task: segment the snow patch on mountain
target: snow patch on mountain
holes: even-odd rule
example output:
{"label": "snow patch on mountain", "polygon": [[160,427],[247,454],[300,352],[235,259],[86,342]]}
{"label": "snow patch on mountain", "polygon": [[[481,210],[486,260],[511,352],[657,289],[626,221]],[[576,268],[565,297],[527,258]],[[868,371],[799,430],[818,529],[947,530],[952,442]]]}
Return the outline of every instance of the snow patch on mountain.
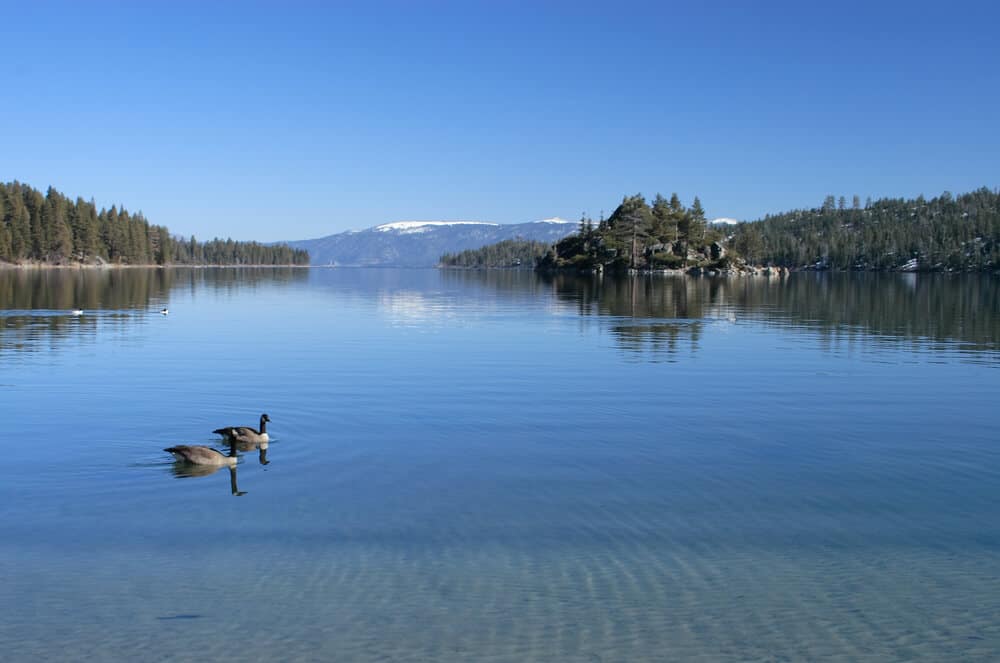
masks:
{"label": "snow patch on mountain", "polygon": [[444,253],[454,253],[469,249],[475,249],[509,239],[533,240],[551,244],[575,231],[575,224],[558,218],[551,218],[543,222],[512,224],[502,224],[467,221],[402,221],[371,227],[363,231],[348,231],[310,240],[289,241],[289,246],[309,250],[311,263],[315,265],[419,267],[435,267]]}
{"label": "snow patch on mountain", "polygon": [[424,232],[428,230],[433,226],[477,225],[496,226],[497,224],[474,221],[400,221],[379,225],[372,229],[378,232],[400,231],[407,232]]}

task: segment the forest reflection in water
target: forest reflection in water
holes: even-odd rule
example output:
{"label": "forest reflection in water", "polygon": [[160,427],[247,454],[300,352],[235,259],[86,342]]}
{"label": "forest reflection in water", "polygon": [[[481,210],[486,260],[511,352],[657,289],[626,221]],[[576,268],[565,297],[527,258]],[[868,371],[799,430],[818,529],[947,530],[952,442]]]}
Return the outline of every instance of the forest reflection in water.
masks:
{"label": "forest reflection in water", "polygon": [[491,287],[516,296],[526,289],[550,289],[562,310],[602,319],[623,350],[645,354],[647,359],[668,359],[684,347],[696,352],[706,322],[732,323],[750,320],[783,327],[809,327],[832,343],[840,339],[866,338],[878,343],[908,342],[957,344],[962,352],[996,354],[1000,349],[1000,279],[984,275],[795,273],[785,278],[766,277],[719,278],[653,275],[605,277],[565,274],[526,276],[514,271],[468,271],[450,271],[448,278]]}
{"label": "forest reflection in water", "polygon": [[[522,270],[428,270],[264,268],[136,269],[0,269],[0,354],[43,349],[65,338],[94,338],[100,324],[137,325],[164,306],[168,308],[171,292],[205,289],[227,293],[260,287],[308,286],[370,299],[377,305],[401,306],[399,298],[408,293],[424,302],[428,315],[440,315],[456,304],[454,297],[501,300],[507,308],[543,306],[601,324],[623,350],[653,361],[673,359],[679,351],[697,351],[706,325],[751,321],[782,327],[808,327],[832,344],[842,339],[889,343],[955,344],[963,353],[994,355],[1000,350],[1000,279],[979,275],[795,273],[786,278],[718,278],[652,275],[622,276],[539,275]],[[85,310],[78,318],[69,313],[74,307]],[[453,289],[447,297],[438,290],[443,287]]]}
{"label": "forest reflection in water", "polygon": [[[997,280],[966,276],[794,274],[787,280],[644,277],[594,279],[507,272],[319,268],[282,274],[275,270],[85,273],[104,288],[76,319],[66,310],[77,301],[30,296],[6,281],[0,316],[59,317],[65,332],[27,350],[0,353],[0,395],[8,421],[0,501],[5,506],[0,558],[15,560],[19,571],[4,583],[0,641],[9,660],[73,658],[140,660],[151,651],[173,659],[630,660],[996,660],[1000,650],[997,507],[1000,502],[1000,459],[991,412],[998,395]],[[262,410],[275,416],[270,449],[243,448],[233,472],[175,465],[163,448],[184,444],[230,451],[212,431],[225,423],[252,423]],[[38,278],[74,284],[78,274],[14,274],[42,293]],[[825,338],[851,338],[859,353],[829,351]],[[113,301],[115,288],[139,294]],[[104,278],[139,281],[107,286]]]}
{"label": "forest reflection in water", "polygon": [[[92,339],[98,332],[99,324],[129,325],[139,323],[148,312],[156,313],[169,306],[171,292],[183,289],[193,292],[200,288],[228,291],[251,288],[266,284],[284,284],[307,281],[308,269],[290,268],[184,268],[30,269],[0,268],[0,356],[10,351],[27,352],[43,350],[67,338]],[[72,309],[83,310],[83,315],[72,315]]]}

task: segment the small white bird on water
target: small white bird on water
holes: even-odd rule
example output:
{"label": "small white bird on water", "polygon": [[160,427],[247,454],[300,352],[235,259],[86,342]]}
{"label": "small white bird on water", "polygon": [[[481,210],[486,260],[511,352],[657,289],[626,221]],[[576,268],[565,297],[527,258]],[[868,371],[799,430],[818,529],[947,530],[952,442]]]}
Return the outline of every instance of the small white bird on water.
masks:
{"label": "small white bird on water", "polygon": [[163,315],[168,315],[169,311],[167,308],[164,308],[160,310],[160,314]]}
{"label": "small white bird on water", "polygon": [[71,310],[71,315],[76,316],[82,316],[83,314],[83,310],[81,309],[76,308]]}

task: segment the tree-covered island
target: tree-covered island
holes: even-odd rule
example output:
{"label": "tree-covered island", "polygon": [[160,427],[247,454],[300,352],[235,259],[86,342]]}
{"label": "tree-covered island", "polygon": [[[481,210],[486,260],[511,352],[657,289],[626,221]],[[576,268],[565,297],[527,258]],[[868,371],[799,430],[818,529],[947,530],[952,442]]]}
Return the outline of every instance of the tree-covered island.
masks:
{"label": "tree-covered island", "polygon": [[528,242],[494,245],[441,258],[442,267],[508,267],[527,264],[530,258],[538,270],[573,270],[587,272],[638,270],[719,271],[725,273],[745,273],[763,270],[954,271],[1000,271],[1000,192],[983,188],[957,197],[947,192],[934,198],[866,200],[863,205],[856,195],[849,205],[844,197],[828,196],[820,207],[786,212],[734,225],[707,224],[701,202],[696,196],[689,208],[674,193],[669,199],[657,194],[651,204],[640,194],[626,196],[610,216],[596,221],[583,214],[577,232],[543,249]]}
{"label": "tree-covered island", "polygon": [[150,224],[141,212],[134,214],[116,207],[98,209],[93,201],[71,200],[51,187],[44,193],[16,181],[0,184],[0,263],[55,265],[309,265],[308,252],[283,245],[267,245],[259,243],[217,239],[205,242],[172,236],[166,227]]}
{"label": "tree-covered island", "polygon": [[728,267],[732,261],[722,246],[725,236],[721,230],[708,224],[700,201],[696,196],[690,207],[685,207],[675,192],[669,200],[658,193],[650,206],[641,194],[626,196],[607,219],[600,218],[596,223],[586,215],[581,217],[578,232],[558,242],[536,263],[539,269],[546,270],[570,268],[586,271],[680,269],[692,267]]}

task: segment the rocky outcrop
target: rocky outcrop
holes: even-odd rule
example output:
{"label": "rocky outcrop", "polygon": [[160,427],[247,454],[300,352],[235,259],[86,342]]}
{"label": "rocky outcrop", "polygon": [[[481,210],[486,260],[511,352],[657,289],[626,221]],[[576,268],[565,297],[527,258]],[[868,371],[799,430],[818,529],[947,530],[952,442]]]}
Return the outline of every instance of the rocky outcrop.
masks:
{"label": "rocky outcrop", "polygon": [[715,260],[719,260],[726,256],[726,251],[723,245],[718,242],[712,242],[709,248],[709,254],[710,259]]}

